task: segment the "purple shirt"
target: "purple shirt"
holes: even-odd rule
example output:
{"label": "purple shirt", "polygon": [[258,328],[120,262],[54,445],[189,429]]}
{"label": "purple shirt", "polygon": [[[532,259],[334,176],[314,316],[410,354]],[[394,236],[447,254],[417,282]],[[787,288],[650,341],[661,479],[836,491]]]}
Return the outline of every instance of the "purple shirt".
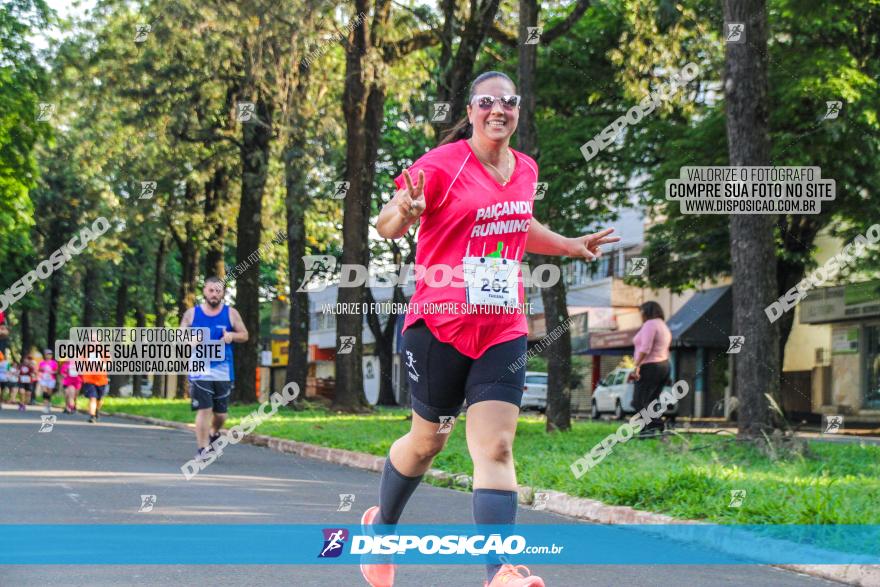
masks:
{"label": "purple shirt", "polygon": [[658,318],[647,320],[635,336],[633,340],[636,353],[644,353],[641,364],[667,361],[669,356],[669,349],[672,338],[671,333],[663,320]]}

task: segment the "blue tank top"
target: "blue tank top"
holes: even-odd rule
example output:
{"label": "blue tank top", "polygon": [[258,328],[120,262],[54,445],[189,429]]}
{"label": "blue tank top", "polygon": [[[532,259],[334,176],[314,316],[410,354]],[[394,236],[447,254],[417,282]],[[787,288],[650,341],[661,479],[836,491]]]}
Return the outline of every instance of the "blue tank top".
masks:
{"label": "blue tank top", "polygon": [[[220,312],[214,316],[208,316],[202,310],[200,305],[195,306],[192,327],[209,328],[211,340],[221,340],[225,331],[232,331],[232,326],[229,307],[224,304]],[[211,361],[210,372],[206,375],[190,375],[190,380],[223,381],[234,381],[233,344],[226,343],[225,348],[224,361]]]}

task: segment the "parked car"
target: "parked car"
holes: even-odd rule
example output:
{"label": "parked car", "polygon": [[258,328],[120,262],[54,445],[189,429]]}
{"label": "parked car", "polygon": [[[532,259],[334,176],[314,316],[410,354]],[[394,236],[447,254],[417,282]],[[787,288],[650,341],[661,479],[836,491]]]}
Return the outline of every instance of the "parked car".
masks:
{"label": "parked car", "polygon": [[[601,380],[593,392],[591,402],[591,417],[596,420],[604,413],[612,413],[615,419],[623,419],[625,414],[632,414],[636,412],[633,405],[634,391],[634,381],[630,378],[633,368],[616,368]],[[667,407],[666,415],[677,414],[677,405]],[[663,390],[671,392],[671,386],[667,385]]]}
{"label": "parked car", "polygon": [[546,410],[547,400],[547,373],[543,372],[526,371],[525,382],[521,404],[521,409],[536,409],[542,413]]}

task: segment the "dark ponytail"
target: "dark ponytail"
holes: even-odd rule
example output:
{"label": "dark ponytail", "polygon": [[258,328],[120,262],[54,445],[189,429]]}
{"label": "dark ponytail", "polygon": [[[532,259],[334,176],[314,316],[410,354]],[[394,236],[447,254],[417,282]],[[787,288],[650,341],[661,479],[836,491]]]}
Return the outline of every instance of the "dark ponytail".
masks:
{"label": "dark ponytail", "polygon": [[[471,138],[473,131],[473,126],[469,121],[466,115],[448,131],[438,145],[439,146],[465,139]],[[469,105],[475,94],[475,88],[482,82],[494,78],[502,78],[508,81],[515,87],[517,86],[508,75],[498,71],[489,71],[481,74],[474,79],[470,85],[467,104]]]}
{"label": "dark ponytail", "polygon": [[441,146],[449,143],[456,142],[462,139],[467,139],[471,137],[473,132],[473,128],[466,115],[452,128],[448,131],[438,146]]}

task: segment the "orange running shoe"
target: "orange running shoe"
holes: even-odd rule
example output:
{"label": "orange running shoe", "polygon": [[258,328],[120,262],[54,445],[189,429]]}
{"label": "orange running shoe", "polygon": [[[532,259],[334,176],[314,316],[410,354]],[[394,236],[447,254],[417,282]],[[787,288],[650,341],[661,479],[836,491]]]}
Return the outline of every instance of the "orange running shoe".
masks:
{"label": "orange running shoe", "polygon": [[[522,565],[513,566],[509,564],[505,564],[498,570],[491,583],[485,582],[483,587],[545,587],[544,581],[540,577],[532,576],[528,568]],[[527,575],[523,576],[518,569],[524,569]]]}
{"label": "orange running shoe", "polygon": [[[393,587],[396,569],[396,565],[388,563],[389,564],[361,564],[360,569],[364,578],[371,587]],[[373,524],[375,519],[379,512],[379,506],[373,506],[364,513],[361,520],[362,529],[365,534],[369,533],[368,526]]]}

